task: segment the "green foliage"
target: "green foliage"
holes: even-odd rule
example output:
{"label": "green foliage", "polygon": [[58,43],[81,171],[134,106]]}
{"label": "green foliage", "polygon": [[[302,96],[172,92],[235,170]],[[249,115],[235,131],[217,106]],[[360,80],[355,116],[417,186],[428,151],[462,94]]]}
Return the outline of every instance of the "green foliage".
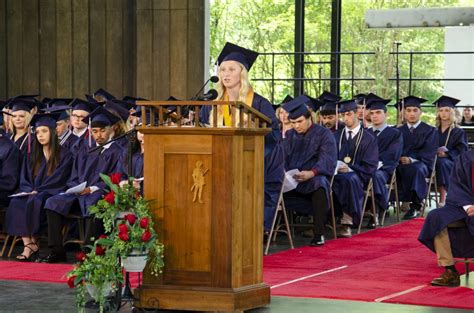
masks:
{"label": "green foliage", "polygon": [[[444,51],[444,28],[376,30],[366,28],[364,19],[365,11],[371,9],[413,8],[430,7],[455,7],[469,4],[470,0],[404,0],[378,1],[344,0],[342,11],[342,51],[351,52],[375,52],[375,55],[355,55],[354,77],[373,77],[376,81],[356,81],[354,87],[355,93],[372,91],[385,98],[395,98],[396,89],[395,82],[388,79],[396,76],[395,57],[389,53],[394,51],[393,41],[403,42],[399,51]],[[209,64],[213,64],[227,40],[260,52],[294,52],[294,1],[246,0],[227,0],[223,1],[211,0],[210,45],[210,57]],[[305,52],[329,52],[331,33],[331,0],[305,0]],[[268,54],[259,58],[250,73],[251,78],[271,78],[273,70],[275,78],[293,78],[294,59],[292,55],[278,55],[273,59]],[[420,55],[413,58],[413,77],[436,78],[444,76],[444,55]],[[275,103],[279,103],[287,94],[293,95],[293,83],[289,81],[278,81],[275,85],[275,97],[271,99],[272,90],[271,83],[253,80],[254,89]],[[314,64],[316,62],[329,62],[329,55],[308,55],[304,61],[313,63],[305,65],[304,74],[308,78],[330,78],[330,68],[328,64]],[[432,101],[438,97],[443,89],[443,82],[435,81],[419,81],[412,84],[412,93]],[[305,91],[310,95],[316,96],[329,89],[329,80],[305,82]],[[352,72],[351,55],[341,57],[341,77],[350,77]],[[399,56],[401,77],[409,77],[409,55]],[[352,96],[351,81],[342,81],[341,86],[341,96],[348,98]],[[408,82],[401,82],[400,96],[406,96],[409,90]],[[424,120],[434,122],[434,115],[429,108],[424,115]]]}

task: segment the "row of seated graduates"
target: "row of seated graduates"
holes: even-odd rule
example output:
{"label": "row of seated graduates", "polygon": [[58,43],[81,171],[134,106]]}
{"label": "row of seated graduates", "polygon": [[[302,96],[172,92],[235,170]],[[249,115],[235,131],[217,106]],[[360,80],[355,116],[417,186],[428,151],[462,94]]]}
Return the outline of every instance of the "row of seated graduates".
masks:
{"label": "row of seated graduates", "polygon": [[[387,187],[395,171],[396,175],[400,200],[407,205],[404,219],[411,219],[420,215],[422,204],[428,193],[428,180],[434,168],[441,197],[439,205],[443,205],[449,183],[449,177],[455,161],[468,147],[465,131],[457,126],[455,106],[460,100],[443,95],[433,103],[437,108],[437,126],[433,127],[421,121],[422,109],[420,105],[428,100],[413,96],[407,96],[394,105],[400,113],[401,118],[399,126],[387,126],[387,105],[391,100],[382,98],[372,93],[356,95],[352,100],[341,101],[341,97],[325,91],[317,99],[304,95],[294,99],[289,96],[278,106],[276,113],[281,123],[282,141],[272,156],[268,171],[282,180],[275,179],[272,188],[266,186],[265,203],[265,232],[270,231],[284,174],[274,174],[295,169],[302,171],[293,177],[299,183],[295,190],[283,193],[286,208],[291,212],[313,216],[313,238],[309,245],[320,246],[324,244],[324,225],[327,220],[329,194],[332,182],[335,209],[340,225],[336,234],[340,237],[351,237],[353,228],[362,222],[364,192],[369,182],[372,181],[377,213],[381,216],[389,207],[389,191]],[[370,219],[367,227],[372,228],[378,224],[378,215]]]}
{"label": "row of seated graduates", "polygon": [[[0,206],[5,213],[2,228],[7,235],[21,237],[24,245],[23,251],[15,258],[19,261],[38,261],[54,263],[67,261],[63,245],[64,237],[62,231],[68,215],[75,214],[84,217],[85,233],[85,245],[90,244],[90,238],[96,238],[103,233],[103,224],[89,215],[88,208],[103,197],[106,187],[99,174],[121,173],[123,180],[127,180],[128,148],[129,139],[123,137],[115,141],[108,143],[111,139],[119,137],[136,125],[139,119],[136,109],[136,101],[141,98],[127,97],[120,101],[102,88],[90,96],[86,94],[87,100],[58,98],[38,100],[36,95],[24,95],[15,97],[2,102],[0,140]],[[137,140],[132,140],[132,175],[136,178],[143,177],[143,135],[136,133]],[[49,251],[39,257],[39,236],[47,231]],[[61,194],[67,189],[78,185],[87,181],[87,187],[79,194]],[[24,192],[23,196],[13,197],[8,196]],[[105,145],[99,149],[90,149],[101,145]]]}

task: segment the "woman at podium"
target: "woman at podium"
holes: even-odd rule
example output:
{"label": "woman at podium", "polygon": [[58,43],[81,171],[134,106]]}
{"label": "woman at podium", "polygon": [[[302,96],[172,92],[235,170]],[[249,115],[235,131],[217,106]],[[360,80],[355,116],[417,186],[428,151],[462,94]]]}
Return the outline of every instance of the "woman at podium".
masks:
{"label": "woman at podium", "polygon": [[[220,54],[217,60],[219,81],[217,85],[218,96],[216,100],[225,101],[240,101],[262,113],[272,120],[272,132],[266,135],[265,140],[265,157],[270,154],[281,136],[279,130],[278,121],[272,106],[268,100],[254,91],[250,83],[248,76],[249,71],[258,56],[257,52],[243,48],[234,44],[227,42]],[[231,118],[230,106],[219,106],[219,110],[217,114],[217,127],[231,127]],[[213,123],[209,119],[210,112],[204,112],[201,121],[209,124]]]}

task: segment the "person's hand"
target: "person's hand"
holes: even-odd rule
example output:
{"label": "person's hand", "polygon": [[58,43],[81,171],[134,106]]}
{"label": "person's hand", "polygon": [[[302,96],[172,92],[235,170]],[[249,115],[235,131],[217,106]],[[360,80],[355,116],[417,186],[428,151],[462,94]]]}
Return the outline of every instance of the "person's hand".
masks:
{"label": "person's hand", "polygon": [[92,188],[88,187],[86,188],[80,193],[78,194],[81,195],[87,195],[91,193],[91,189]]}
{"label": "person's hand", "polygon": [[471,205],[466,211],[466,213],[469,214],[467,215],[471,217],[474,216],[474,205]]}
{"label": "person's hand", "polygon": [[141,181],[135,180],[133,182],[134,189],[135,188],[138,190],[140,190],[141,186]]}
{"label": "person's hand", "polygon": [[349,172],[349,168],[347,164],[341,164],[337,171],[339,172],[337,173],[345,173]]}
{"label": "person's hand", "polygon": [[302,171],[298,174],[295,174],[293,177],[296,181],[301,182],[303,182],[312,178],[313,176],[314,178],[314,173],[311,171]]}
{"label": "person's hand", "polygon": [[400,162],[403,164],[409,164],[411,163],[411,159],[409,157],[403,156],[401,157],[400,158]]}

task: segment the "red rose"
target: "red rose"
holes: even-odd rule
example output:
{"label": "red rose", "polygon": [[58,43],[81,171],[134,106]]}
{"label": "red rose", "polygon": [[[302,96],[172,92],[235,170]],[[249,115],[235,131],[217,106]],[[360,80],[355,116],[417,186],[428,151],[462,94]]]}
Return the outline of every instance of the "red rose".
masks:
{"label": "red rose", "polygon": [[99,240],[100,239],[108,238],[108,236],[104,234],[103,234],[99,236]]}
{"label": "red rose", "polygon": [[131,225],[133,225],[136,221],[137,217],[133,214],[128,214],[124,216],[124,219]]}
{"label": "red rose", "polygon": [[140,192],[137,191],[135,197],[136,195],[137,200],[140,196]]}
{"label": "red rose", "polygon": [[111,182],[114,184],[119,184],[121,180],[121,174],[119,173],[114,173],[110,175]]}
{"label": "red rose", "polygon": [[144,231],[141,237],[141,240],[144,242],[146,242],[150,240],[152,236],[151,232],[147,230],[145,231]]}
{"label": "red rose", "polygon": [[104,255],[105,253],[105,251],[106,249],[100,245],[96,245],[95,254],[101,256],[99,255]]}
{"label": "red rose", "polygon": [[129,240],[129,236],[127,232],[120,232],[118,236],[119,236],[119,238],[123,241],[127,241]]}
{"label": "red rose", "polygon": [[115,193],[112,191],[111,191],[104,196],[104,200],[111,204],[115,204]]}
{"label": "red rose", "polygon": [[70,288],[74,288],[75,286],[74,282],[76,278],[76,276],[70,276],[67,281],[67,283],[69,287]]}
{"label": "red rose", "polygon": [[119,223],[119,232],[122,233],[127,233],[128,231],[128,227],[125,223],[121,223],[120,225]]}
{"label": "red rose", "polygon": [[77,252],[75,255],[76,260],[82,263],[83,262],[84,262],[86,258],[86,254],[85,253],[81,251],[82,252]]}
{"label": "red rose", "polygon": [[148,228],[149,224],[149,220],[148,217],[144,217],[140,219],[140,227],[144,229]]}

